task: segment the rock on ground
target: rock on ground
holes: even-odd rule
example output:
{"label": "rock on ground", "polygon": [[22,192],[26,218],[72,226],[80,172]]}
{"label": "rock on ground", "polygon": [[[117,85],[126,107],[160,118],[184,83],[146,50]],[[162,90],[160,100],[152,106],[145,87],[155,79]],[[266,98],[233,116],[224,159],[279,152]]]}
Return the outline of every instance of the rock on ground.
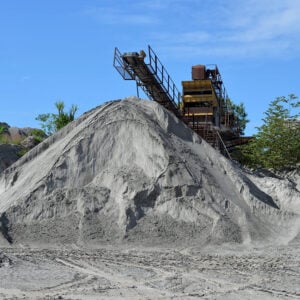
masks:
{"label": "rock on ground", "polygon": [[0,173],[8,167],[15,162],[20,158],[19,151],[21,150],[21,146],[17,145],[9,144],[0,144]]}
{"label": "rock on ground", "polygon": [[[33,128],[26,127],[26,128],[11,127],[6,123],[0,122],[1,131],[0,136],[0,173],[3,171],[19,159],[24,153],[28,151],[34,147],[39,143],[41,139],[45,139],[47,134],[44,134],[42,130]],[[35,132],[39,134],[39,137],[34,136]]]}

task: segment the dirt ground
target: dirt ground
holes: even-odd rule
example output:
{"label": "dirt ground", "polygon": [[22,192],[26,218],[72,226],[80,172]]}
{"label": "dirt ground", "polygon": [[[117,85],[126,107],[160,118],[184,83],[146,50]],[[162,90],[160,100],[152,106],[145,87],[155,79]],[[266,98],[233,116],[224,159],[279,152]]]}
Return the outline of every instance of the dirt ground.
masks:
{"label": "dirt ground", "polygon": [[75,247],[71,249],[37,249],[23,247],[9,248],[2,248],[0,254],[0,299],[134,299],[273,299],[300,299],[300,241],[286,246],[270,246],[260,247],[239,245],[211,246],[206,248],[190,247],[186,248],[182,247],[170,248],[163,247],[147,248],[132,246],[110,246],[94,249],[80,249]]}
{"label": "dirt ground", "polygon": [[235,163],[228,160],[157,103],[132,98],[109,102],[84,114],[30,151],[0,175],[0,300],[25,299],[154,299],[255,299],[300,299],[300,170],[280,175],[242,169]]}

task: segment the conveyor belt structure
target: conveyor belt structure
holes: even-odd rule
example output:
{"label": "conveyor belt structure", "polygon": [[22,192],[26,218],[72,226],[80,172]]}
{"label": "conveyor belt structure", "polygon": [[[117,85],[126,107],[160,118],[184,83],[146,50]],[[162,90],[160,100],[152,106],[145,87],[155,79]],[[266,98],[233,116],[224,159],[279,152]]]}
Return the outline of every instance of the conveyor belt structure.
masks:
{"label": "conveyor belt structure", "polygon": [[129,52],[121,54],[117,47],[115,48],[113,65],[125,80],[135,80],[137,83],[137,87],[141,87],[142,89],[149,98],[157,102],[174,113],[177,117],[181,118],[181,113],[179,107],[181,96],[176,86],[168,73],[150,46],[148,46],[148,57],[149,61],[147,64],[145,61],[146,54],[143,50],[139,53],[135,52]]}

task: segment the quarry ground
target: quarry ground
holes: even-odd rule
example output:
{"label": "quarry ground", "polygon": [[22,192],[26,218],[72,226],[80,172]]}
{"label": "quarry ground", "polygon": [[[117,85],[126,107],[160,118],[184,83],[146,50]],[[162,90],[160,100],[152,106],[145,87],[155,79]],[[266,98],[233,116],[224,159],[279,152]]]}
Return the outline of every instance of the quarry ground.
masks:
{"label": "quarry ground", "polygon": [[20,247],[0,249],[0,299],[154,299],[293,299],[300,299],[300,241],[284,246],[257,246],[233,245],[211,246],[202,248],[194,247],[182,247],[170,248],[162,247],[144,248],[131,245],[108,246],[94,249],[78,248],[69,249],[58,248],[48,249]]}
{"label": "quarry ground", "polygon": [[300,169],[288,170],[282,174],[275,174],[261,170],[254,171],[241,169],[236,163],[228,160],[157,103],[132,98],[109,102],[86,113],[38,145],[0,174],[0,300],[24,299],[28,300],[43,299],[49,300],[68,299],[234,299],[264,300],[275,299],[300,299]]}

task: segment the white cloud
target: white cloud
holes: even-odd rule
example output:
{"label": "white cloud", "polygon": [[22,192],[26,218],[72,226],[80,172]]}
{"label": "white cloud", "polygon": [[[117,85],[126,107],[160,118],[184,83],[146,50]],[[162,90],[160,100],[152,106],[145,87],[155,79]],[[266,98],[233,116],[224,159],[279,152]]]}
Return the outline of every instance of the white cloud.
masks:
{"label": "white cloud", "polygon": [[[152,43],[177,55],[183,56],[199,54],[239,58],[290,57],[298,57],[300,52],[300,0],[166,0],[162,1],[158,0],[125,1],[117,0],[113,2],[109,0],[102,0],[101,5],[84,10],[85,15],[96,20],[102,24],[110,26],[118,26],[120,33],[135,36],[135,40],[140,39],[144,44]],[[136,35],[136,29],[142,29],[143,35]],[[180,49],[180,54],[176,52]]]}
{"label": "white cloud", "polygon": [[253,0],[248,2],[250,2],[251,6],[234,12],[232,24],[233,28],[236,32],[231,39],[232,39],[248,42],[254,42],[258,40],[272,40],[272,39],[288,37],[295,33],[300,33],[300,24],[299,20],[300,10],[300,2],[295,1],[291,2],[277,1],[261,1]]}
{"label": "white cloud", "polygon": [[[300,1],[290,0],[283,1],[281,0],[249,0],[245,1],[235,0],[230,0],[226,1],[217,0],[213,11],[206,7],[205,13],[192,10],[189,19],[188,26],[183,26],[185,30],[179,33],[172,35],[172,38],[161,40],[162,47],[167,48],[172,52],[182,56],[189,55],[214,55],[232,57],[295,57],[299,55],[300,47]],[[157,35],[158,41],[163,34]],[[190,26],[194,30],[189,30]],[[165,37],[169,34],[165,32]]]}

